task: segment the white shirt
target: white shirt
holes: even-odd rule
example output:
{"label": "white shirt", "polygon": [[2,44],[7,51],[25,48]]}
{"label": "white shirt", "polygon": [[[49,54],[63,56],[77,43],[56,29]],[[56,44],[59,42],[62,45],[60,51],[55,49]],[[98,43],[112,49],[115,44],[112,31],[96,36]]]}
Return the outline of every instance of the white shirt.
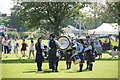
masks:
{"label": "white shirt", "polygon": [[34,50],[34,43],[31,43],[30,46],[30,50]]}
{"label": "white shirt", "polygon": [[10,41],[6,40],[5,39],[4,46],[8,46],[8,42]]}
{"label": "white shirt", "polygon": [[14,41],[14,46],[18,46],[16,45],[17,41]]}

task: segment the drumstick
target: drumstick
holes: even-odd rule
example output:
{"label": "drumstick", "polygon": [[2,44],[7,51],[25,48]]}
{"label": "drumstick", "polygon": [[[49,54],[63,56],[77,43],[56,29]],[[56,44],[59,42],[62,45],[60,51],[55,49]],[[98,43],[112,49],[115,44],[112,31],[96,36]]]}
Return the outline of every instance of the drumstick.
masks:
{"label": "drumstick", "polygon": [[75,55],[77,55],[77,52],[71,56],[71,58]]}

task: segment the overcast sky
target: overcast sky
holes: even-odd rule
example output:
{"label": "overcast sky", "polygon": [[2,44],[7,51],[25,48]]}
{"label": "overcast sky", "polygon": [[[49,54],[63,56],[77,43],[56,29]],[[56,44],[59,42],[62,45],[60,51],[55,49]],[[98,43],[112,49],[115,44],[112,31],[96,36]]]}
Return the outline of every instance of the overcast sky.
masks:
{"label": "overcast sky", "polygon": [[1,13],[5,13],[10,14],[10,8],[13,7],[13,2],[10,0],[0,0],[0,11]]}

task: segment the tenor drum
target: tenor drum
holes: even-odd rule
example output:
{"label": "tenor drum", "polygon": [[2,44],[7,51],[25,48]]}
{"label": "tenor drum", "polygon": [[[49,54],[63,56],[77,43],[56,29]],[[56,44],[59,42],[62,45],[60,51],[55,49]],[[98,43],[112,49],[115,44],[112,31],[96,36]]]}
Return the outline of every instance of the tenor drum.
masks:
{"label": "tenor drum", "polygon": [[74,64],[76,64],[80,63],[81,60],[79,56],[77,55],[75,55],[72,57]]}

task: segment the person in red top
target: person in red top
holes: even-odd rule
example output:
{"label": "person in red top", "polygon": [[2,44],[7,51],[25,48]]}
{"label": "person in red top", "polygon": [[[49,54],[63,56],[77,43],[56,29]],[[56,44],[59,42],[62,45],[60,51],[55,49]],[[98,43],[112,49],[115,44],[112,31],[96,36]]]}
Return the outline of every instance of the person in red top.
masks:
{"label": "person in red top", "polygon": [[22,45],[21,51],[22,55],[22,57],[25,57],[25,52],[27,49],[26,50],[27,44],[25,43],[25,39],[23,39],[23,41],[21,45]]}

